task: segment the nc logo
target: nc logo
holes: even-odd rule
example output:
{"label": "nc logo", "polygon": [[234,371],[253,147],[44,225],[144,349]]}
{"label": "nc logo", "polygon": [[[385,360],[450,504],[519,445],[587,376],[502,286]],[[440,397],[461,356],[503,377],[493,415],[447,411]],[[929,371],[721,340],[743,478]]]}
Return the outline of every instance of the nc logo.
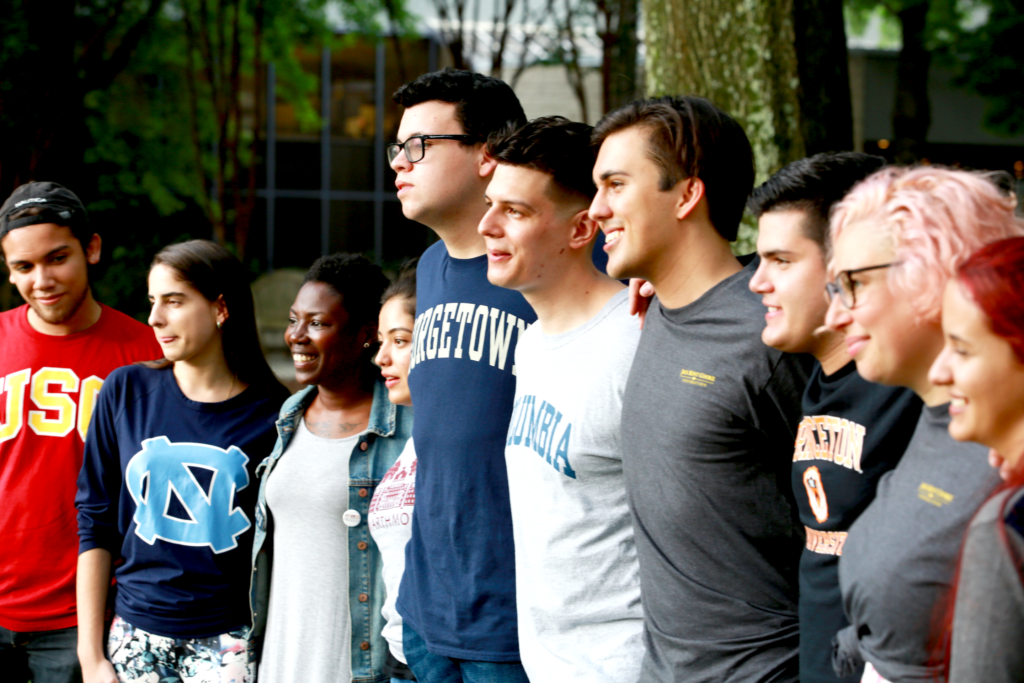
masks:
{"label": "nc logo", "polygon": [[164,436],[143,441],[143,450],[132,457],[126,469],[126,479],[129,492],[137,507],[134,517],[136,535],[152,546],[157,537],[172,543],[190,546],[210,546],[215,554],[237,547],[236,537],[250,528],[251,522],[241,509],[232,507],[236,491],[247,488],[249,481],[246,465],[249,459],[241,450],[234,446],[226,450],[203,444],[187,443],[172,443]]}

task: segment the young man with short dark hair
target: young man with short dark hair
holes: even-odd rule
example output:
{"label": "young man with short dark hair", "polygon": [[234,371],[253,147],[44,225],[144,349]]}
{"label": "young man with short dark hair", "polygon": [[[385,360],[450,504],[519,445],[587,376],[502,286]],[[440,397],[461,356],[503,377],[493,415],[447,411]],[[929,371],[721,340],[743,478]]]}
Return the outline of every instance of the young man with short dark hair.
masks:
{"label": "young man with short dark hair", "polygon": [[487,208],[483,198],[495,164],[485,151],[486,136],[510,124],[522,124],[526,118],[511,88],[500,80],[465,71],[448,69],[423,75],[398,89],[393,99],[405,108],[396,142],[387,149],[404,215],[433,229],[442,240],[425,251],[417,266],[417,315],[408,382],[417,411],[413,434],[418,457],[416,507],[397,607],[404,620],[403,647],[409,665],[420,681],[526,683],[518,646],[515,595],[514,549],[504,448],[515,389],[514,353],[519,338],[536,317],[521,294],[488,283],[484,239],[476,229]]}
{"label": "young man with short dark hair", "polygon": [[797,570],[802,540],[788,479],[802,393],[812,359],[773,350],[761,344],[760,303],[747,287],[755,265],[743,266],[730,251],[754,176],[751,146],[738,123],[706,100],[696,97],[666,97],[635,102],[605,116],[593,134],[600,147],[593,174],[598,191],[589,211],[606,235],[609,276],[645,278],[655,290],[623,398],[622,433],[625,475],[640,562],[647,652],[639,679],[644,682],[797,681],[799,628],[797,620]]}
{"label": "young man with short dark hair", "polygon": [[491,140],[487,149],[498,164],[487,190],[488,212],[478,226],[488,248],[488,279],[494,284],[521,292],[537,313],[538,323],[526,331],[516,349],[517,378],[515,404],[505,444],[515,546],[520,652],[531,683],[619,683],[637,679],[643,654],[639,572],[622,468],[623,448],[620,436],[622,397],[640,333],[629,314],[626,288],[594,267],[591,251],[599,229],[587,212],[593,196],[591,126],[547,116]]}
{"label": "young man with short dark hair", "polygon": [[57,183],[35,182],[19,186],[0,208],[0,252],[25,305],[0,314],[0,501],[0,542],[5,558],[0,565],[0,669],[11,682],[60,683],[81,680],[77,651],[75,576],[78,551],[76,510],[74,504],[77,477],[82,464],[83,444],[99,389],[109,372],[122,365],[163,355],[150,328],[95,301],[89,283],[89,267],[99,261],[102,241],[89,224],[83,204],[76,195]]}
{"label": "young man with short dark hair", "polygon": [[758,248],[760,264],[749,286],[767,308],[762,340],[771,347],[790,353],[809,353],[819,360],[803,395],[803,413],[793,455],[792,488],[808,538],[800,560],[800,683],[858,683],[863,672],[838,678],[831,665],[832,639],[838,631],[849,625],[843,611],[837,568],[849,527],[873,499],[879,478],[894,467],[901,457],[918,422],[922,403],[911,390],[871,383],[858,376],[855,363],[847,353],[843,335],[825,328],[829,210],[858,182],[885,165],[883,158],[853,152],[821,154],[791,163],[754,190],[746,205],[759,221]]}

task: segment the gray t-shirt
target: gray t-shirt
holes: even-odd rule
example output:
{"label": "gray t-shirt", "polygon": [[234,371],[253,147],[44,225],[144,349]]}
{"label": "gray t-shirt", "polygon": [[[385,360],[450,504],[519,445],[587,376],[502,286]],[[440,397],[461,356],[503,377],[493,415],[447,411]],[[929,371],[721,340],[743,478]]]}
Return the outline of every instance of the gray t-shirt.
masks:
{"label": "gray t-shirt", "polygon": [[761,343],[764,308],[748,287],[757,261],[718,284],[693,303],[677,310],[652,302],[625,392],[622,425],[625,471],[639,554],[647,652],[640,681],[651,682],[797,681],[798,675],[797,573],[803,540],[789,481],[795,433],[802,416],[801,397],[814,359],[784,354]]}
{"label": "gray t-shirt", "polygon": [[525,332],[516,349],[517,382],[514,408],[505,448],[515,545],[519,645],[523,665],[532,683],[626,683],[637,679],[643,654],[639,570],[623,475],[620,424],[623,393],[640,332],[637,320],[628,314],[626,290],[617,293],[594,318],[575,330],[557,335],[544,335],[537,324]]}
{"label": "gray t-shirt", "polygon": [[1024,586],[1022,580],[1024,557],[1024,538],[1014,524],[1003,522],[1004,517],[1010,517],[1020,524],[1024,519],[1018,519],[1024,510],[1024,488],[1015,488],[996,495],[984,505],[971,524],[962,555],[954,618],[949,683],[1018,683],[1024,680]]}
{"label": "gray t-shirt", "polygon": [[914,434],[898,466],[880,479],[875,499],[850,528],[838,569],[845,611],[851,625],[838,633],[834,663],[840,670],[844,662],[855,663],[857,656],[874,666],[880,676],[894,683],[943,681],[944,669],[937,660],[934,638],[954,576],[958,553],[972,517],[999,482],[997,472],[987,464],[987,447],[954,441],[948,434],[949,417],[947,404],[924,408]]}
{"label": "gray t-shirt", "polygon": [[349,681],[351,677],[351,617],[349,607],[348,528],[341,520],[348,507],[349,457],[360,435],[339,439],[325,439],[310,433],[302,419],[287,449],[270,475],[267,485],[267,505],[274,519],[274,564],[271,580],[266,637],[258,675],[260,683],[292,683],[296,681]]}

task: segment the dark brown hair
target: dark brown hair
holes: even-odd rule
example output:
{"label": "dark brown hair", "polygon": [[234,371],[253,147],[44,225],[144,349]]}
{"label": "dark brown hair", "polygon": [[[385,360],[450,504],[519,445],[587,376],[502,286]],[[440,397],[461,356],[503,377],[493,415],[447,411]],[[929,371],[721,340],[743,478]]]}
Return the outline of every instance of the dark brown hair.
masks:
{"label": "dark brown hair", "polygon": [[394,281],[387,287],[382,296],[380,302],[382,306],[393,298],[400,297],[403,301],[403,310],[415,319],[416,307],[416,269],[419,258],[415,257],[402,265]]}
{"label": "dark brown hair", "polygon": [[710,219],[717,232],[728,241],[735,241],[747,196],[753,187],[754,179],[753,153],[748,138],[740,125],[731,117],[704,98],[692,96],[665,96],[631,102],[611,112],[600,120],[593,133],[593,142],[599,146],[609,135],[638,125],[648,132],[647,156],[660,170],[660,190],[665,193],[683,179],[700,178],[704,185]]}
{"label": "dark brown hair", "polygon": [[549,116],[534,119],[519,127],[511,127],[490,136],[487,146],[488,154],[502,164],[527,167],[549,175],[553,186],[565,195],[582,200],[589,204],[597,192],[592,177],[595,150],[589,141],[593,128],[585,123],[573,122],[562,116]]}
{"label": "dark brown hair", "polygon": [[448,67],[439,71],[426,73],[403,85],[393,94],[393,101],[407,109],[427,101],[440,101],[455,104],[455,117],[462,127],[464,132],[471,139],[459,143],[464,146],[483,143],[492,132],[499,130],[509,124],[518,125],[526,122],[526,116],[518,99],[511,87],[499,79],[478,73]]}
{"label": "dark brown hair", "polygon": [[[225,359],[230,370],[245,384],[271,386],[279,383],[265,360],[260,344],[256,325],[253,300],[248,276],[239,260],[222,246],[207,240],[193,240],[166,246],[154,258],[150,269],[162,264],[174,270],[179,280],[190,285],[212,303],[222,296],[229,315],[221,330]],[[158,368],[171,366],[170,360],[146,364]]]}

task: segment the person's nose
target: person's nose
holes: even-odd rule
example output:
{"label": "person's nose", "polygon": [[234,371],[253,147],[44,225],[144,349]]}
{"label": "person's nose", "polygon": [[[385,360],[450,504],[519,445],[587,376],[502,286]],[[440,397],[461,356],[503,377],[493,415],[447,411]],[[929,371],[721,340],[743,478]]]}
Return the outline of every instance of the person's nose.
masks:
{"label": "person's nose", "polygon": [[765,274],[765,270],[767,263],[763,258],[749,283],[749,289],[755,293],[764,294],[772,291],[773,288],[769,279]]}
{"label": "person's nose", "polygon": [[844,332],[846,327],[852,322],[852,317],[849,310],[843,303],[839,295],[834,295],[831,299],[826,314],[825,323],[828,328],[838,332]]}
{"label": "person's nose", "polygon": [[949,362],[950,358],[951,350],[947,343],[944,347],[929,369],[928,378],[931,383],[938,386],[947,386],[953,384],[953,377]]}
{"label": "person's nose", "polygon": [[602,187],[596,194],[588,211],[588,216],[593,220],[599,222],[611,218],[612,214],[611,209],[607,202],[604,189]]}

